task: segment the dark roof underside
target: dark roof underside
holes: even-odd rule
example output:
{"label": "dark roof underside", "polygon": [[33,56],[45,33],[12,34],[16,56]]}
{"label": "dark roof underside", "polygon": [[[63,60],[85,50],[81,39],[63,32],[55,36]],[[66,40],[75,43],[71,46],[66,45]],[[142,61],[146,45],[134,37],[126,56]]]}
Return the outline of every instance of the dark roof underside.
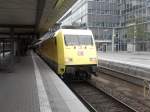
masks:
{"label": "dark roof underside", "polygon": [[48,31],[48,28],[52,26],[72,5],[75,1],[76,0],[0,0],[0,34],[9,34],[12,29],[13,29],[14,33],[38,33],[36,32],[41,33]]}

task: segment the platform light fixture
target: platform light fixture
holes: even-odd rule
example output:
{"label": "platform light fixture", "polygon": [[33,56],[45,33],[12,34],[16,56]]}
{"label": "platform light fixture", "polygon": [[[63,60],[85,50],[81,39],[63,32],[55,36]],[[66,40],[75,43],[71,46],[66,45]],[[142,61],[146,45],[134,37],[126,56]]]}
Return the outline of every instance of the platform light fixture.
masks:
{"label": "platform light fixture", "polygon": [[65,0],[57,0],[54,6],[54,9],[57,9],[61,7]]}

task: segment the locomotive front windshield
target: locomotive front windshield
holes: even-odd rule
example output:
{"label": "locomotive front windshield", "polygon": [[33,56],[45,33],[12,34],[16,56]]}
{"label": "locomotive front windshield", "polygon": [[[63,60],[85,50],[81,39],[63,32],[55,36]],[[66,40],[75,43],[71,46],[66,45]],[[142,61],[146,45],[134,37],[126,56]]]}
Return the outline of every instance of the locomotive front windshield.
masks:
{"label": "locomotive front windshield", "polygon": [[93,45],[93,40],[91,35],[66,35],[64,36],[65,44],[66,46],[70,46],[79,45]]}

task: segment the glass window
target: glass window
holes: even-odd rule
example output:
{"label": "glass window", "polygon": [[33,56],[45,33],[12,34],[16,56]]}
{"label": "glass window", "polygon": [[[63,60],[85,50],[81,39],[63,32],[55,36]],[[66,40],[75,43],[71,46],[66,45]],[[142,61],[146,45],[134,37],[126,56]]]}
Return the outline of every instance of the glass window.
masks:
{"label": "glass window", "polygon": [[80,45],[93,45],[93,43],[92,36],[90,35],[65,35],[64,38],[66,47],[67,46]]}
{"label": "glass window", "polygon": [[75,45],[79,45],[79,42],[75,35],[65,35],[64,39],[65,41],[66,46]]}

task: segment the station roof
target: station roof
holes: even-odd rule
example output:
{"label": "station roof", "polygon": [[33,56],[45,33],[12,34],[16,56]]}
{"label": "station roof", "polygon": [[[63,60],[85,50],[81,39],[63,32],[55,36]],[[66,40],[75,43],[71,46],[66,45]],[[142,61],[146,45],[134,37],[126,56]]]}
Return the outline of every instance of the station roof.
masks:
{"label": "station roof", "polygon": [[52,26],[72,5],[76,0],[0,0],[0,34],[9,34],[10,30],[10,29],[14,31],[14,33],[18,34],[29,33],[35,33],[39,32],[42,33],[48,31],[48,28]]}

